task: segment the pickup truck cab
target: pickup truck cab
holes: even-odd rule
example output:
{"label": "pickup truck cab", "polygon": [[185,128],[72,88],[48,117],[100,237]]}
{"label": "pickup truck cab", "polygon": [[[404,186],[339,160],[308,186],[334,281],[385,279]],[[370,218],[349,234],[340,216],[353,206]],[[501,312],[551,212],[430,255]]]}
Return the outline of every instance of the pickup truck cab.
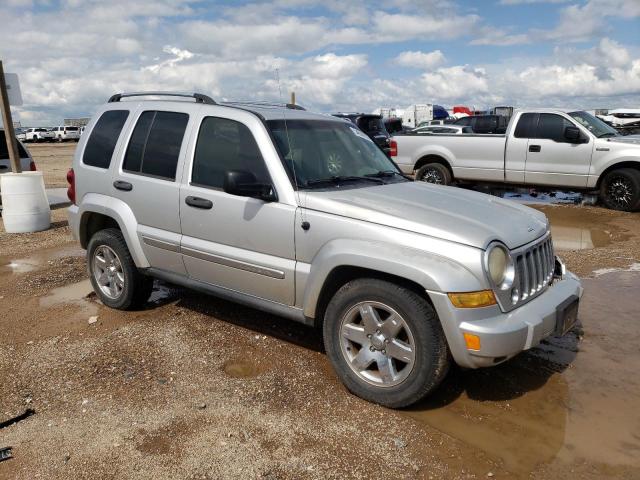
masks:
{"label": "pickup truck cab", "polygon": [[28,128],[24,133],[24,142],[34,142],[53,141],[55,138],[54,133],[45,128],[38,127],[34,128]]}
{"label": "pickup truck cab", "polygon": [[[549,335],[565,333],[575,322],[582,286],[555,256],[546,215],[532,209],[475,192],[409,181],[371,139],[347,120],[264,103],[218,103],[203,94],[146,93],[164,99],[138,100],[146,94],[116,94],[94,115],[77,147],[69,177],[69,223],[74,236],[86,250],[91,284],[103,304],[116,309],[135,309],[149,298],[155,277],[322,328],[326,351],[340,379],[357,396],[391,407],[408,406],[433,391],[445,376],[452,361],[469,369],[496,365],[534,346]],[[195,102],[171,100],[176,96],[192,98]]]}
{"label": "pickup truck cab", "polygon": [[597,191],[603,204],[612,209],[635,211],[640,209],[640,140],[622,136],[614,129],[595,117],[583,111],[565,112],[557,110],[518,110],[512,118],[504,135],[480,135],[472,134],[428,136],[403,134],[392,137],[392,157],[405,173],[415,173],[416,180],[448,185],[455,181],[464,182],[559,187],[585,191]]}

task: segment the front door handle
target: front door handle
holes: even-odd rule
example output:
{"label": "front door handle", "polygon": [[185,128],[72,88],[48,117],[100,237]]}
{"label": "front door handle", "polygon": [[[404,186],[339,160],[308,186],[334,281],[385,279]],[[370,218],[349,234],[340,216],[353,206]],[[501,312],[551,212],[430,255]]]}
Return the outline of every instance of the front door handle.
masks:
{"label": "front door handle", "polygon": [[213,206],[213,202],[209,200],[203,198],[192,196],[187,196],[185,200],[186,204],[193,207],[203,209],[211,209]]}
{"label": "front door handle", "polygon": [[124,191],[130,191],[133,189],[133,185],[130,183],[125,181],[117,180],[113,182],[113,185],[116,189]]}
{"label": "front door handle", "polygon": [[540,152],[541,150],[541,146],[539,145],[530,145],[529,148],[529,152]]}

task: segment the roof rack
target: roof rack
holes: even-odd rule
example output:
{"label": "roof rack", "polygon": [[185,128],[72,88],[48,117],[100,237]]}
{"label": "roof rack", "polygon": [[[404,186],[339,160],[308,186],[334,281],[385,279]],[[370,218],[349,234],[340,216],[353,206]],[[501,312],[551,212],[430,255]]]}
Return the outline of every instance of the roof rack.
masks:
{"label": "roof rack", "polygon": [[168,96],[190,98],[194,98],[197,103],[216,105],[217,103],[209,96],[199,93],[174,92],[152,91],[147,92],[140,92],[118,93],[113,95],[109,98],[108,103],[119,102],[122,98],[142,96]]}
{"label": "roof rack", "polygon": [[306,109],[300,105],[296,104],[286,103],[287,104],[279,103],[268,102],[256,101],[225,101],[220,104],[227,105],[252,106],[267,107],[275,107],[280,108],[284,107],[288,109],[297,110],[301,110],[306,111]]}

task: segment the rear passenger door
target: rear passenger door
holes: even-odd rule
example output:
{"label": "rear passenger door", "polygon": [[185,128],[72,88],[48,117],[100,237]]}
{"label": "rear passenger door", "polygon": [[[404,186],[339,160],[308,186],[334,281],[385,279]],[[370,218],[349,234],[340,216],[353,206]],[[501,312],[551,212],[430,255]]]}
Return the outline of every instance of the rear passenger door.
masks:
{"label": "rear passenger door", "polygon": [[182,171],[191,117],[194,107],[182,106],[177,103],[168,111],[165,102],[156,104],[145,102],[142,108],[136,112],[135,125],[132,129],[121,157],[121,162],[113,179],[112,195],[126,203],[132,210],[137,222],[137,233],[147,259],[152,267],[186,275],[186,271],[179,251],[181,232],[180,224],[179,181]]}
{"label": "rear passenger door", "polygon": [[566,127],[575,127],[575,124],[563,116],[553,113],[539,113],[534,138],[529,139],[526,157],[525,183],[534,185],[538,185],[586,187],[591,161],[593,144],[587,135],[582,133],[585,143],[571,143],[565,137],[564,132]]}
{"label": "rear passenger door", "polygon": [[[224,175],[227,170],[242,170],[250,172],[262,183],[272,183],[271,176],[255,138],[246,122],[247,112],[224,110],[224,116],[204,116],[200,122],[191,165],[185,173],[180,196],[182,228],[181,251],[189,276],[197,280],[234,291],[286,305],[293,305],[295,301],[294,289],[295,261],[294,235],[295,207],[278,201],[268,202],[258,199],[227,194],[223,189]],[[254,118],[253,128],[262,127],[258,120]]]}

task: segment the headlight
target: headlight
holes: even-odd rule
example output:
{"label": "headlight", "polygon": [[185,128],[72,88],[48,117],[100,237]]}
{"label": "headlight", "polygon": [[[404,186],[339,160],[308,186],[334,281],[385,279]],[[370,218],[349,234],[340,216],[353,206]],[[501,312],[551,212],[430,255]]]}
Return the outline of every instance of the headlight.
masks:
{"label": "headlight", "polygon": [[512,259],[506,247],[499,243],[493,243],[488,248],[486,252],[486,260],[485,267],[489,277],[494,286],[499,289],[504,290],[511,288],[514,279],[515,271]]}

